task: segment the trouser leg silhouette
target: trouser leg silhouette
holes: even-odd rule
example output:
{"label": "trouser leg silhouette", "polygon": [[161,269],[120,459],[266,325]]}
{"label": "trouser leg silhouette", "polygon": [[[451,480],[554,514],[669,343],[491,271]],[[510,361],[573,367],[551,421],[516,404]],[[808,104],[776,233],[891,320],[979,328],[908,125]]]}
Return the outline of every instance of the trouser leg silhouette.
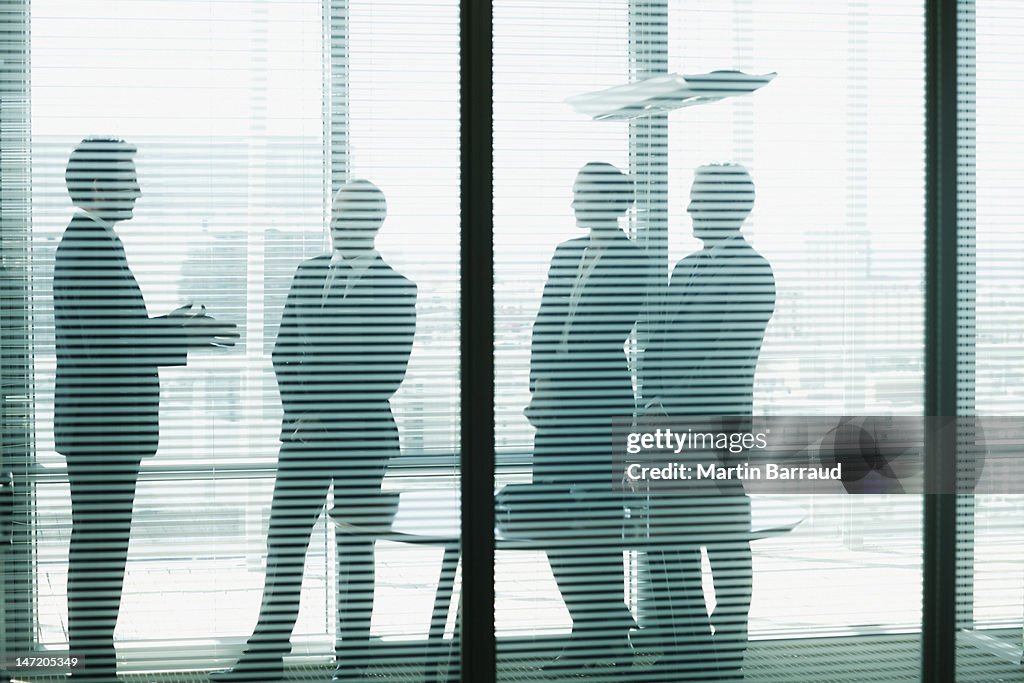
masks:
{"label": "trouser leg silhouette", "polygon": [[572,531],[563,546],[550,549],[548,555],[553,574],[573,623],[570,651],[594,662],[624,662],[629,658],[628,632],[634,622],[624,600],[624,579],[621,531],[622,527],[622,501],[614,496],[593,495],[583,506],[569,506],[569,518],[584,526]]}
{"label": "trouser leg silhouette", "polygon": [[748,618],[752,599],[753,573],[752,555],[750,541],[737,532],[732,538],[725,538],[722,542],[707,546],[718,603],[715,610],[715,631],[714,640],[719,669],[723,676],[723,680],[742,680],[742,669],[748,642]]}
{"label": "trouser leg silhouette", "polygon": [[363,672],[369,665],[368,650],[374,594],[375,571],[374,560],[374,544],[372,540],[357,539],[338,533],[336,541],[338,568],[338,636],[336,651],[339,669]]}
{"label": "trouser leg silhouette", "polygon": [[281,656],[290,649],[290,640],[298,615],[304,566],[311,534],[324,506],[331,481],[331,477],[306,462],[289,462],[289,449],[286,443],[282,448],[282,455],[275,484],[271,508],[267,545],[268,551],[266,575],[262,602],[257,625],[247,644],[247,652],[258,652]]}
{"label": "trouser leg silhouette", "polygon": [[85,660],[85,669],[76,673],[76,678],[83,679],[93,676],[112,678],[116,668],[114,633],[118,617],[126,565],[134,500],[141,459],[133,457],[119,461],[106,457],[75,456],[68,458],[68,473],[71,493],[72,525],[69,553],[68,586],[68,625],[70,651]]}
{"label": "trouser leg silhouette", "polygon": [[572,619],[574,637],[590,637],[614,631],[618,634],[629,623],[624,620],[628,614],[623,597],[623,562],[621,549],[596,549],[592,550],[563,548],[548,551],[549,561],[560,592]]}
{"label": "trouser leg silhouette", "polygon": [[656,645],[661,653],[657,666],[660,676],[669,671],[677,681],[707,681],[708,672],[716,669],[710,621],[702,585],[700,547],[682,543],[676,547],[667,547],[650,551],[647,555],[652,601],[648,626],[654,634]]}
{"label": "trouser leg silhouette", "polygon": [[[336,530],[336,545],[338,576],[336,653],[338,668],[337,677],[343,680],[346,675],[358,676],[369,667],[369,643],[375,584],[375,539],[363,535],[346,533],[342,530]],[[334,503],[340,514],[359,515],[350,522],[376,524],[381,522],[366,519],[372,512],[379,497],[388,459],[374,449],[354,449],[349,445],[348,453],[335,474],[334,485]],[[367,419],[366,424],[376,443],[391,437],[397,450],[397,434],[392,423],[387,424],[393,429],[379,429]]]}

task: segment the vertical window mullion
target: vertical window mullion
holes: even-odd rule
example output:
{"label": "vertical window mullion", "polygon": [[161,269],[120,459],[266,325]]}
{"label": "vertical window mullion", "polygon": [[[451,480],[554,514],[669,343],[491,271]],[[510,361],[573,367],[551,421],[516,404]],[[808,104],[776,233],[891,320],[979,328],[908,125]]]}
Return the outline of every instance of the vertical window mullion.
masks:
{"label": "vertical window mullion", "polygon": [[478,683],[492,683],[495,679],[494,498],[495,470],[493,243],[493,0],[462,0],[460,10],[461,194],[461,459],[463,572],[462,615],[462,680]]}
{"label": "vertical window mullion", "polygon": [[[932,0],[926,2],[925,70],[926,84],[926,123],[925,348],[925,415],[954,417],[957,413],[958,331],[957,155],[958,111],[957,44],[958,9],[955,3]],[[924,501],[922,652],[922,680],[937,683],[955,680],[956,570],[956,497],[952,494],[926,494]],[[926,491],[949,491],[955,476],[956,439],[946,441],[933,429],[926,433]]]}

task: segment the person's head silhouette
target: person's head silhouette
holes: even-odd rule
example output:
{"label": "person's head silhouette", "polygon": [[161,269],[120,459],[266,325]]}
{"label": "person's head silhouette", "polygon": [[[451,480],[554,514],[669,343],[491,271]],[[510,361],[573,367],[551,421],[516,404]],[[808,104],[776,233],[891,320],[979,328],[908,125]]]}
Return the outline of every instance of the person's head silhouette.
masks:
{"label": "person's head silhouette", "polygon": [[135,201],[141,196],[134,160],[136,148],[122,140],[111,138],[89,138],[83,140],[70,155],[65,174],[68,191],[74,205],[111,223],[132,219]]}
{"label": "person's head silhouette", "polygon": [[334,198],[332,206],[331,237],[334,249],[358,250],[372,248],[377,233],[384,221],[387,211],[386,200],[382,191],[368,180],[355,179],[347,182],[339,189]]}
{"label": "person's head silhouette", "polygon": [[589,162],[578,172],[573,188],[573,198],[572,207],[575,213],[577,225],[583,228],[597,229],[618,228],[618,219],[628,211],[634,200],[634,182],[613,165],[603,162]]}
{"label": "person's head silhouette", "polygon": [[746,168],[737,163],[703,165],[696,169],[688,211],[692,219],[694,236],[707,244],[730,238],[738,233],[741,226],[753,208],[755,191],[753,182]]}

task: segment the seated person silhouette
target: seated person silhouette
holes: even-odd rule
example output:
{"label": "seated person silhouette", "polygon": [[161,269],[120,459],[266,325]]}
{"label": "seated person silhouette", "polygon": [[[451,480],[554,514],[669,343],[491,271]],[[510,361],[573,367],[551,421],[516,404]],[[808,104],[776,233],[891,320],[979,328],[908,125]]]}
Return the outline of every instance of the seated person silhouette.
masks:
{"label": "seated person silhouette", "polygon": [[[704,242],[702,249],[683,258],[673,269],[662,319],[645,350],[645,393],[652,413],[680,418],[680,428],[690,419],[715,418],[716,430],[747,431],[752,410],[754,377],[763,338],[775,305],[775,285],[771,266],[745,239],[741,229],[754,204],[754,185],[746,169],[736,163],[700,166],[696,171],[689,207],[694,236]],[[649,558],[654,595],[655,626],[666,651],[660,665],[675,672],[675,680],[740,680],[752,586],[752,565],[750,545],[750,505],[740,480],[731,480],[720,485],[722,495],[705,497],[667,494],[659,511],[665,534],[679,541],[674,547],[650,553]],[[701,586],[701,546],[707,548],[717,605],[709,619]]]}
{"label": "seated person silhouette", "polygon": [[[298,613],[305,556],[314,526],[323,510],[332,485],[335,507],[357,509],[375,504],[389,460],[400,453],[399,435],[389,400],[404,380],[416,327],[416,286],[386,263],[374,249],[374,239],[387,214],[384,194],[367,180],[351,180],[340,189],[333,200],[331,231],[334,254],[311,259],[298,266],[287,298],[273,357],[284,412],[278,467],[269,520],[267,570],[259,619],[241,658],[232,669],[211,674],[211,680],[223,682],[280,680]],[[338,535],[338,633],[336,683],[362,680],[366,670],[374,587],[374,541]]]}
{"label": "seated person silhouette", "polygon": [[77,211],[67,227],[56,252],[53,280],[56,362],[54,428],[56,450],[66,457],[70,489],[72,525],[70,541],[67,596],[70,651],[85,661],[71,676],[76,681],[116,683],[114,635],[124,581],[135,494],[142,461],[157,452],[159,437],[159,366],[185,365],[189,348],[233,346],[238,336],[234,324],[219,323],[189,303],[165,316],[150,317],[142,294],[114,226],[133,217],[135,202],[141,195],[134,159],[137,148],[119,139],[84,139],[71,154],[66,169],[66,184]]}
{"label": "seated person silhouette", "polygon": [[636,625],[624,601],[624,584],[622,532],[623,514],[621,495],[612,491],[611,472],[612,418],[632,416],[635,402],[630,370],[624,348],[642,307],[651,265],[644,250],[626,236],[617,223],[633,203],[633,182],[610,163],[590,162],[576,175],[573,203],[577,226],[587,230],[587,235],[564,242],[555,249],[532,334],[530,376],[531,403],[526,412],[535,427],[533,482],[550,486],[550,505],[559,511],[564,525],[550,541],[547,557],[572,621],[572,633],[566,650],[545,668],[554,675],[572,677],[592,667],[625,668],[632,662],[628,631]]}

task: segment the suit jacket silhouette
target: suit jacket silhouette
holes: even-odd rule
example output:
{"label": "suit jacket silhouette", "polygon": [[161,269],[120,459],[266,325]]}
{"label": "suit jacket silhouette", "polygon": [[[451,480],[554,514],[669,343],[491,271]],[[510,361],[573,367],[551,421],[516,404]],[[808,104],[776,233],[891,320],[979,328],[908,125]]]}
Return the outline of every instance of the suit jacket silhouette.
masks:
{"label": "suit jacket silhouette", "polygon": [[[332,269],[330,256],[317,257],[300,264],[292,281],[273,354],[273,361],[284,411],[281,435],[282,442],[301,438],[301,421],[316,423],[315,428],[328,434],[368,421],[384,421],[370,431],[385,429],[394,435],[393,446],[397,449],[397,435],[389,400],[403,382],[412,348],[416,322],[416,286],[375,255],[374,260],[360,276],[343,262],[333,267],[337,271],[328,289],[328,278]],[[367,434],[367,438],[376,439],[376,434]]]}
{"label": "suit jacket silhouette", "polygon": [[652,263],[644,250],[619,230],[604,242],[602,254],[578,290],[575,312],[571,312],[573,291],[586,266],[584,258],[590,237],[575,238],[559,245],[555,250],[532,333],[530,376],[531,390],[535,393],[532,411],[539,418],[535,446],[535,475],[543,479],[548,468],[565,472],[567,477],[606,480],[610,470],[611,418],[632,416],[634,405],[634,393],[624,345],[640,314]]}
{"label": "suit jacket silhouette", "polygon": [[668,415],[725,415],[748,416],[752,411],[754,377],[765,330],[774,310],[775,298],[774,276],[768,262],[739,235],[719,245],[696,252],[682,259],[674,269],[669,287],[663,323],[649,344],[645,354],[645,396],[660,396]]}
{"label": "suit jacket silhouette", "polygon": [[187,339],[180,321],[165,316],[150,318],[140,289],[128,264],[121,241],[111,229],[85,214],[77,214],[70,222],[57,249],[53,282],[56,352],[55,409],[54,422],[56,450],[64,455],[149,456],[157,451],[159,436],[159,387],[158,366],[184,364],[187,359]]}
{"label": "suit jacket silhouette", "polygon": [[[645,396],[659,396],[668,415],[686,417],[677,427],[692,426],[695,431],[747,431],[750,427],[756,366],[765,331],[774,309],[775,287],[771,266],[738,234],[722,242],[687,256],[676,265],[671,278],[662,322],[645,351]],[[741,479],[715,482],[722,496],[667,496],[655,510],[653,525],[667,542],[665,548],[651,555],[655,612],[664,611],[654,619],[668,625],[665,648],[671,662],[694,671],[694,680],[704,680],[716,669],[731,680],[742,665],[753,581],[750,545],[751,509]],[[717,603],[714,609],[714,635],[701,588],[701,545],[706,546]]]}

